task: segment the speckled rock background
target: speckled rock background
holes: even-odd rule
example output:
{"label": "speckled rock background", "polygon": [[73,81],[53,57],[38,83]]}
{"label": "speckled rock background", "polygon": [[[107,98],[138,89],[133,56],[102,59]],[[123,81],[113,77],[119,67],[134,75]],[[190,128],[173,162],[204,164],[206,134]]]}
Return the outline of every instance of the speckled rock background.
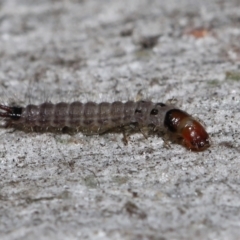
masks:
{"label": "speckled rock background", "polygon": [[170,99],[176,99],[177,105],[203,121],[211,136],[212,146],[204,152],[194,153],[177,144],[172,144],[170,149],[165,148],[162,139],[155,136],[145,139],[139,134],[133,135],[127,147],[123,145],[121,134],[108,134],[101,136],[85,136],[80,133],[75,135],[47,133],[28,133],[1,128],[0,137],[0,239],[7,239],[122,239],[149,239],[153,240],[176,239],[240,239],[240,180],[239,131],[240,49],[240,0],[150,0],[4,0],[0,4],[0,103],[22,105],[33,103],[81,100],[86,101],[145,99],[164,102]]}

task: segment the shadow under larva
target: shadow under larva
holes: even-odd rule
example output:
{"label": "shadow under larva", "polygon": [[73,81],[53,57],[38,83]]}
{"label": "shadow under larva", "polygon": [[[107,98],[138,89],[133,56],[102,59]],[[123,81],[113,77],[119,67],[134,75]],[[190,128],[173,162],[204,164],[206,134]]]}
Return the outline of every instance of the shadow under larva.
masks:
{"label": "shadow under larva", "polygon": [[0,117],[4,118],[5,123],[5,127],[9,127],[25,131],[36,131],[40,132],[53,131],[67,133],[82,131],[81,132],[86,135],[101,134],[109,132],[122,132],[124,136],[123,140],[126,145],[129,135],[136,132],[141,132],[146,138],[151,134],[157,134],[162,133],[165,140],[169,140],[177,142],[183,145],[188,149],[194,151],[202,151],[210,146],[210,142],[209,135],[201,124],[189,114],[171,105],[167,105],[163,103],[156,103],[149,101],[130,101],[124,102],[116,101],[111,103],[107,102],[98,103],[92,102],[83,103],[78,101],[70,103],[61,102],[56,104],[49,102],[45,102],[39,105],[34,105],[30,104],[25,107],[0,105]]}

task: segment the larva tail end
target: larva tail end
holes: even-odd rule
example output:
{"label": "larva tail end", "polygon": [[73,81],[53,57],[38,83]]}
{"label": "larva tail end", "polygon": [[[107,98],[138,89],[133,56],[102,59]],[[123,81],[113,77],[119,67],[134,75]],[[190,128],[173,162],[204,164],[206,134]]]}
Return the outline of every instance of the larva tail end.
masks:
{"label": "larva tail end", "polygon": [[0,110],[2,110],[4,111],[0,111],[0,117],[5,118],[11,118],[13,120],[18,120],[21,116],[22,112],[22,108],[20,107],[10,107],[5,105],[1,105],[0,103]]}

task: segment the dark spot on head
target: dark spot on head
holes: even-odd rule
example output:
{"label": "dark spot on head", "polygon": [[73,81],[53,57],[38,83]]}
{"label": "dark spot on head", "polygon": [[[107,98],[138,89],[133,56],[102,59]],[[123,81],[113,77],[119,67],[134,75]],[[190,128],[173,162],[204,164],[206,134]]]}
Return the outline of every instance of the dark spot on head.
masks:
{"label": "dark spot on head", "polygon": [[135,111],[135,115],[137,113],[141,113],[141,110],[137,109]]}
{"label": "dark spot on head", "polygon": [[11,119],[16,120],[18,120],[21,116],[22,112],[22,108],[20,107],[12,107]]}
{"label": "dark spot on head", "polygon": [[153,110],[149,113],[152,115],[157,115],[158,113],[158,109],[151,109]]}
{"label": "dark spot on head", "polygon": [[162,107],[166,106],[166,104],[162,103],[158,103],[155,105]]}

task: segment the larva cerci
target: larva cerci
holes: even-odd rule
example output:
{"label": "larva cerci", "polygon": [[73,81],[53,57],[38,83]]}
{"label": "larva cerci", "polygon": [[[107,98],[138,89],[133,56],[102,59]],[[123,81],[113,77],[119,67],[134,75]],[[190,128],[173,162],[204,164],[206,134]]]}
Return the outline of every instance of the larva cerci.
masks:
{"label": "larva cerci", "polygon": [[62,102],[55,104],[48,102],[43,103],[39,105],[28,105],[24,107],[0,105],[0,117],[4,118],[5,123],[5,127],[10,127],[24,130],[28,129],[45,131],[60,130],[69,130],[80,131],[87,135],[100,134],[111,131],[123,131],[125,142],[130,134],[139,130],[146,138],[150,132],[163,133],[171,139],[177,140],[187,148],[194,151],[200,151],[204,150],[210,146],[210,142],[209,135],[201,124],[189,114],[173,106],[160,103],[154,103],[150,101],[140,101],[136,102],[132,101],[122,102],[116,101],[112,103],[104,102],[98,104],[93,102],[83,103],[77,101],[70,103],[66,103]]}

